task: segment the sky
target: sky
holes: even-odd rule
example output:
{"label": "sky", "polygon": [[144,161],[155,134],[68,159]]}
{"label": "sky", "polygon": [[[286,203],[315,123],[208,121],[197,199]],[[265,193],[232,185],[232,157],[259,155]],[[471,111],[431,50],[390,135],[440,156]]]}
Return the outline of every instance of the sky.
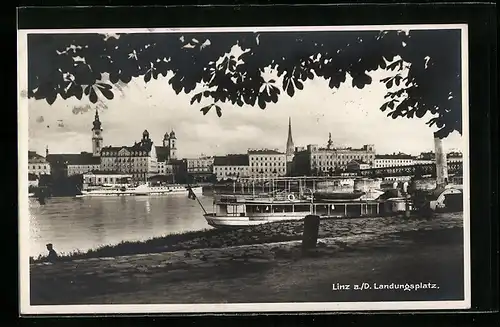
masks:
{"label": "sky", "polygon": [[[335,146],[361,147],[365,144],[375,144],[376,152],[380,154],[402,152],[415,155],[434,148],[433,133],[436,129],[425,124],[431,116],[420,119],[390,118],[378,108],[383,104],[387,89],[378,81],[389,73],[380,70],[368,73],[373,77],[373,83],[360,90],[351,86],[351,77],[337,89],[329,89],[327,81],[320,78],[306,81],[303,90],[296,93],[292,99],[284,93],[276,104],[271,103],[263,110],[256,106],[233,106],[228,103],[222,103],[222,117],[218,117],[214,110],[205,115],[199,110],[209,102],[190,104],[191,95],[182,94],[176,95],[167,82],[170,76],[161,77],[146,84],[141,77],[132,80],[128,85],[115,88],[115,99],[109,100],[103,99],[92,105],[88,99],[79,100],[72,98],[65,100],[59,97],[52,106],[44,100],[28,99],[28,123],[29,149],[43,155],[47,146],[51,153],[75,153],[92,150],[91,131],[94,114],[97,109],[102,123],[104,144],[115,146],[130,145],[140,140],[143,131],[147,128],[154,143],[160,146],[165,133],[174,130],[176,134],[178,157],[187,158],[203,155],[222,155],[230,153],[245,153],[248,148],[269,148],[284,151],[287,139],[288,117],[292,122],[292,130],[295,146],[304,146],[311,144],[326,145],[330,132]],[[463,149],[463,139],[456,131],[442,142],[446,151]],[[272,70],[268,75],[273,76]]]}

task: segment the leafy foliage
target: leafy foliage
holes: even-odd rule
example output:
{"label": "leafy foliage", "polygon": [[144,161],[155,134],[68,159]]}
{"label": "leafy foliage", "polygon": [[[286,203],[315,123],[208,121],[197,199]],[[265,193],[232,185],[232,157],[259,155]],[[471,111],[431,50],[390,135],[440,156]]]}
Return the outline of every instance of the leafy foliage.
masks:
{"label": "leafy foliage", "polygon": [[[431,112],[433,116],[427,124],[439,127],[436,136],[443,137],[454,131],[462,132],[461,109],[461,97],[460,30],[415,30],[407,33],[399,31],[313,32],[209,33],[170,33],[120,34],[118,38],[95,34],[32,34],[28,36],[28,96],[54,103],[58,95],[64,99],[88,97],[95,104],[101,95],[108,99],[113,99],[113,84],[128,84],[133,78],[142,77],[146,83],[161,76],[171,76],[167,82],[176,93],[192,94],[191,104],[201,103],[203,99],[209,99],[211,104],[202,107],[200,111],[205,115],[214,108],[219,118],[222,114],[222,103],[257,106],[264,110],[269,103],[277,103],[282,96],[292,97],[305,86],[305,82],[314,78],[327,79],[330,88],[337,88],[346,81],[347,73],[352,77],[352,86],[360,89],[373,82],[368,72],[381,68],[395,73],[381,81],[387,86],[386,101],[379,110],[386,111],[388,117],[420,118]],[[265,80],[263,72],[267,69],[275,70],[279,79]],[[230,50],[236,44],[244,51],[237,57]]]}

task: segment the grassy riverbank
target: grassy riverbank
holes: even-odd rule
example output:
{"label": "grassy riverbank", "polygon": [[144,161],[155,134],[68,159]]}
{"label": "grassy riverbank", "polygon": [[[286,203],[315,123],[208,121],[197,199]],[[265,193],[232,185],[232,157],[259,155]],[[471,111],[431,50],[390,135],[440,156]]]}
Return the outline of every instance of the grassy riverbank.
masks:
{"label": "grassy riverbank", "polygon": [[[302,239],[303,221],[290,221],[262,225],[249,228],[231,229],[214,229],[172,234],[143,241],[127,242],[105,246],[84,252],[75,252],[61,255],[59,260],[65,262],[74,260],[104,257],[114,257],[140,254],[182,251],[204,248],[218,248],[266,243],[283,242]],[[424,228],[444,228],[448,226],[462,226],[463,214],[459,213],[437,214],[433,219],[392,217],[348,219],[330,219],[321,221],[319,233],[319,238],[332,237],[341,237],[360,234],[375,234],[414,230]],[[45,261],[45,257],[41,256],[37,258],[31,258],[31,263],[40,263]]]}

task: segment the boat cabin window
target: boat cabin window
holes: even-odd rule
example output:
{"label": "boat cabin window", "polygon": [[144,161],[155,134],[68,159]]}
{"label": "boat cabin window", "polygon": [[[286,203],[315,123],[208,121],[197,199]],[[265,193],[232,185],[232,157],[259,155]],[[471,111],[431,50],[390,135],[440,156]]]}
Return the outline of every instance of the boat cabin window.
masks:
{"label": "boat cabin window", "polygon": [[267,213],[271,212],[271,206],[269,205],[247,205],[247,212],[250,213]]}
{"label": "boat cabin window", "polygon": [[292,205],[273,205],[272,208],[272,212],[275,213],[282,213],[293,212],[293,208]]}
{"label": "boat cabin window", "polygon": [[295,205],[294,210],[296,212],[310,212],[310,205]]}

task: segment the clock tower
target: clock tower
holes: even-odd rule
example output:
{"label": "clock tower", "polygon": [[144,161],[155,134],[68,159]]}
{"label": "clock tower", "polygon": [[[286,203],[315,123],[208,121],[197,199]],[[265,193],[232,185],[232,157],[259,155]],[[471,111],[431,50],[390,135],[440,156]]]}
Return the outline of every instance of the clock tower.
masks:
{"label": "clock tower", "polygon": [[92,135],[92,152],[94,157],[99,157],[103,145],[103,141],[101,123],[99,119],[99,115],[97,109],[96,111],[95,118],[93,122]]}

